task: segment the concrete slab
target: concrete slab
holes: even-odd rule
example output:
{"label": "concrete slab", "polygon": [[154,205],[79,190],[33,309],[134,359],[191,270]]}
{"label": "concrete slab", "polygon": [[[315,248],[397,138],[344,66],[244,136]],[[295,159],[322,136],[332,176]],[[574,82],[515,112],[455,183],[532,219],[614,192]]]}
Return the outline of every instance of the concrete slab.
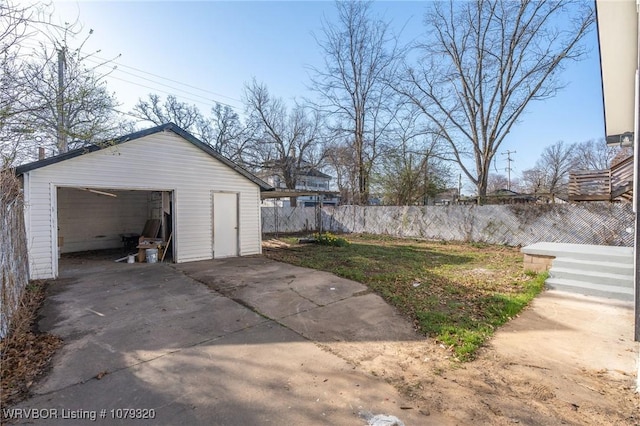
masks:
{"label": "concrete slab", "polygon": [[[392,413],[403,418],[406,424],[420,424],[426,418],[417,412],[405,412],[400,407],[409,405],[398,397],[395,389],[390,385],[358,372],[345,362],[321,349],[280,325],[268,322],[204,344],[167,354],[159,352],[157,358],[107,375],[102,378],[62,389],[54,393],[38,396],[29,401],[28,406],[59,410],[82,410],[99,413],[103,409],[107,409],[105,420],[110,424],[173,425],[179,424],[198,425],[320,424],[365,424],[360,418],[360,412],[370,411]],[[113,421],[111,409],[136,408],[153,410],[155,419]],[[58,418],[37,423],[56,425],[69,424],[69,419]]]}
{"label": "concrete slab", "polygon": [[[20,409],[55,410],[57,418],[39,419],[36,424],[47,425],[90,423],[92,415],[109,424],[164,425],[333,424],[366,424],[361,413],[395,415],[407,424],[447,424],[446,419],[434,414],[424,416],[415,402],[406,401],[393,386],[384,380],[354,369],[353,365],[290,329],[257,313],[184,275],[172,266],[72,260],[62,264],[63,278],[53,283],[40,320],[40,328],[59,335],[65,340],[64,348],[55,356],[51,373],[31,389],[36,396],[14,407]],[[349,294],[360,291],[362,286],[337,282],[333,278],[315,288],[302,283],[294,288],[318,302],[327,303],[336,299],[335,307]],[[237,269],[222,262],[208,262],[213,269],[226,270],[229,275],[217,274],[219,280],[237,281],[240,288],[244,285],[256,286],[257,270],[250,268]],[[153,410],[154,419],[121,419],[115,409]],[[274,262],[270,268],[284,277],[297,274]],[[314,310],[320,305],[300,296]],[[34,419],[23,419],[17,424],[32,423]],[[279,289],[290,288],[280,282]],[[69,415],[85,416],[74,420]],[[368,321],[373,325],[382,319]],[[257,266],[250,259],[247,264]]]}
{"label": "concrete slab", "polygon": [[416,341],[425,339],[417,336],[413,328],[399,313],[375,294],[367,294],[358,297],[354,297],[336,302],[332,304],[303,312],[281,319],[281,323],[310,339],[321,342],[339,342],[344,341],[353,342],[390,341]]}
{"label": "concrete slab", "polygon": [[[622,424],[620,420],[630,418],[633,397],[625,393],[636,372],[637,344],[632,340],[633,312],[629,303],[552,291],[546,292],[535,299],[531,307],[500,329],[474,362],[452,369],[447,349],[429,339],[412,337],[411,327],[375,295],[355,292],[344,299],[307,309],[278,319],[280,323],[313,340],[355,367],[403,388],[410,395],[417,396],[431,416],[419,419],[416,424]],[[213,270],[217,265],[189,264],[190,273],[200,273],[209,286],[238,296],[254,287],[264,293],[277,289],[272,295],[294,294],[298,284],[304,286],[306,275],[296,272],[295,277],[281,273],[288,265],[266,262],[262,259],[228,259],[224,268]],[[244,270],[260,270],[263,264],[274,276],[265,275],[260,285],[244,283],[242,290],[233,287],[232,264],[242,262]],[[277,301],[256,297],[239,300],[259,312],[275,311]]]}
{"label": "concrete slab", "polygon": [[[368,291],[366,285],[338,277],[330,273],[308,269],[269,260],[262,257],[231,258],[219,260],[214,263],[207,261],[174,265],[178,269],[191,277],[206,284],[228,297],[257,302],[262,301],[264,313],[273,318],[279,318],[311,308],[330,304]],[[279,298],[286,298],[295,309],[288,309],[279,305],[274,308],[266,304],[273,298],[264,297],[270,294],[277,294]]]}
{"label": "concrete slab", "polygon": [[[426,339],[416,333],[410,323],[380,297],[370,292],[366,286],[328,273],[267,260],[261,257],[227,259],[215,262],[197,262],[175,265],[175,267],[212,288],[250,307],[261,314],[279,321],[307,338],[320,342],[359,341],[420,341]],[[241,268],[243,278],[233,283]]]}
{"label": "concrete slab", "polygon": [[[41,312],[41,329],[63,337],[66,342],[60,353],[59,362],[62,368],[54,369],[45,381],[39,384],[34,390],[39,393],[46,393],[76,383],[88,380],[103,371],[115,371],[158,356],[158,351],[165,353],[193,345],[266,321],[263,317],[256,314],[169,268],[148,264],[110,264],[105,262],[105,269],[98,271],[94,268],[91,274],[80,273],[74,276],[59,280],[49,287],[50,294]],[[128,352],[130,348],[136,348],[135,355],[120,357],[113,355]]]}

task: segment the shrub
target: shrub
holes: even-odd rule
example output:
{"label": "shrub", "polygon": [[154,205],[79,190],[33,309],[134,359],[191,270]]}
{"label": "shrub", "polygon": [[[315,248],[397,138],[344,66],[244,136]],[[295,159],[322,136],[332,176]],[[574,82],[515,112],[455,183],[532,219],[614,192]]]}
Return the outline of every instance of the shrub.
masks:
{"label": "shrub", "polygon": [[345,238],[339,237],[331,233],[325,232],[327,233],[318,233],[314,234],[314,238],[317,243],[323,245],[342,247],[348,246],[349,242]]}

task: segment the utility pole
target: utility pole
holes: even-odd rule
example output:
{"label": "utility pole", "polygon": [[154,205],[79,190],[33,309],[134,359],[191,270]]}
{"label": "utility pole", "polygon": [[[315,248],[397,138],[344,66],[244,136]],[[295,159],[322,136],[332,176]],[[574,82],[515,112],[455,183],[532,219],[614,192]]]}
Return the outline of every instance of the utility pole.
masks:
{"label": "utility pole", "polygon": [[57,144],[59,153],[63,153],[68,151],[67,140],[64,123],[64,81],[65,59],[65,47],[58,49],[57,61],[58,59],[58,89],[56,99],[57,121]]}
{"label": "utility pole", "polygon": [[501,154],[503,155],[507,155],[507,159],[508,165],[506,169],[506,170],[508,174],[508,185],[507,189],[511,191],[511,177],[510,179],[512,167],[511,166],[511,162],[514,161],[511,157],[511,154],[515,154],[517,152],[508,150],[505,152]]}

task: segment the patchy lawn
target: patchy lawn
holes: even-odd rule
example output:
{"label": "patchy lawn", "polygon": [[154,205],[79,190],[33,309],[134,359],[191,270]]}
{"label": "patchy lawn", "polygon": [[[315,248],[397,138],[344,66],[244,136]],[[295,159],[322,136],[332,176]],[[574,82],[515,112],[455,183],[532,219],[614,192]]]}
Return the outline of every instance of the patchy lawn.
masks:
{"label": "patchy lawn", "polygon": [[300,266],[332,272],[337,275],[363,283],[411,318],[419,331],[438,340],[451,348],[458,360],[465,361],[473,359],[476,351],[493,333],[496,328],[515,316],[543,289],[546,274],[523,273],[522,255],[517,248],[489,245],[426,241],[367,235],[349,235],[343,237],[350,243],[344,246],[309,244],[297,244],[294,238],[284,239],[290,246],[276,244],[264,249],[265,257]]}

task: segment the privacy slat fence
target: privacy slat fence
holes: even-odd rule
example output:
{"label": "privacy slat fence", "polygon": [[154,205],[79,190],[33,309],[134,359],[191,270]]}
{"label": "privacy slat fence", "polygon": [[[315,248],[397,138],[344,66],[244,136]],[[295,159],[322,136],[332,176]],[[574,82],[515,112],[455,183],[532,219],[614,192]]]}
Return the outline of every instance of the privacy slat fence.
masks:
{"label": "privacy slat fence", "polygon": [[570,174],[569,183],[569,200],[576,201],[610,200],[611,191],[611,170],[593,170],[574,172]]}
{"label": "privacy slat fence", "polygon": [[627,200],[631,198],[632,183],[633,177],[633,166],[634,162],[633,157],[629,157],[609,169],[603,170],[588,170],[571,172],[569,176],[569,199],[572,201],[583,201],[614,200],[620,197]]}
{"label": "privacy slat fence", "polygon": [[24,205],[19,182],[12,172],[0,171],[0,209],[1,213],[0,234],[0,275],[1,279],[0,296],[0,338],[4,338],[8,332],[11,320],[19,305],[20,300],[28,281],[27,249],[24,218]]}
{"label": "privacy slat fence", "polygon": [[633,174],[634,160],[633,156],[628,158],[615,165],[611,169],[611,198],[614,199],[621,196],[630,201],[632,198]]}
{"label": "privacy slat fence", "polygon": [[311,232],[321,229],[334,232],[384,234],[402,237],[413,237],[437,240],[482,242],[515,246],[523,246],[541,241],[570,243],[633,246],[634,217],[630,203],[613,203],[598,202],[591,203],[544,205],[489,205],[485,206],[463,205],[418,207],[356,206],[325,207],[321,210],[313,207],[262,207],[262,228],[264,233]]}

